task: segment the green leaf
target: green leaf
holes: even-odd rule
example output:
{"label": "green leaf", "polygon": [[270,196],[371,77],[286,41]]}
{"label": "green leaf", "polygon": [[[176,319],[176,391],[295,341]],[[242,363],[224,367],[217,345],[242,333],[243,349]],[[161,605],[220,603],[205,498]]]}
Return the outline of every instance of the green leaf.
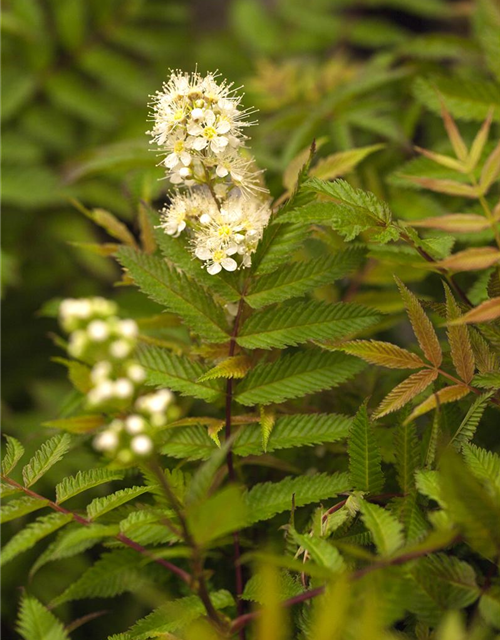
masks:
{"label": "green leaf", "polygon": [[156,257],[123,247],[118,251],[118,258],[140,289],[152,299],[178,315],[182,318],[188,327],[205,339],[214,342],[224,342],[229,339],[227,326],[223,311],[203,287],[182,273],[169,267],[166,262]]}
{"label": "green leaf", "polygon": [[404,543],[403,528],[400,522],[388,511],[382,507],[362,500],[359,505],[364,523],[372,535],[376,547],[379,553],[384,556],[389,556],[395,553]]}
{"label": "green leaf", "polygon": [[308,229],[302,224],[280,224],[278,225],[270,225],[265,229],[257,250],[252,260],[253,266],[253,271],[256,275],[269,274],[288,261],[293,254],[304,241],[308,233]]}
{"label": "green leaf", "polygon": [[119,533],[119,529],[118,525],[109,525],[93,524],[82,527],[79,523],[76,529],[68,527],[59,533],[55,540],[38,557],[30,571],[31,578],[41,567],[50,562],[72,557],[90,548],[105,538],[114,537]]}
{"label": "green leaf", "polygon": [[336,573],[345,569],[344,561],[337,548],[324,539],[315,536],[303,535],[298,534],[293,528],[290,532],[295,542],[308,552],[311,558],[315,563]]}
{"label": "green leaf", "polygon": [[135,592],[145,588],[150,583],[158,572],[156,566],[141,566],[141,557],[134,549],[119,549],[104,554],[60,595],[53,600],[51,604],[53,608],[66,602],[79,599],[101,597],[106,598],[116,596],[128,591]]}
{"label": "green leaf", "polygon": [[451,450],[442,456],[440,486],[452,520],[458,524],[465,535],[466,540],[476,551],[489,558],[495,557],[500,546],[500,504],[491,495],[486,492],[478,480],[469,473],[456,454],[452,455]]}
{"label": "green leaf", "polygon": [[434,625],[439,621],[445,610],[466,608],[478,598],[480,591],[477,585],[475,573],[470,565],[452,556],[448,556],[442,553],[434,553],[418,560],[411,568],[409,572],[411,579],[411,589],[410,609],[419,615],[427,622]]}
{"label": "green leaf", "polygon": [[[167,602],[139,621],[127,632],[131,640],[143,640],[180,631],[198,618],[204,616],[206,612],[201,600],[194,595]],[[211,602],[216,609],[223,609],[234,605],[233,596],[225,589],[210,593]]]}
{"label": "green leaf", "polygon": [[[282,449],[319,444],[325,442],[334,442],[347,437],[351,418],[342,415],[330,414],[302,414],[278,417],[267,444],[267,453]],[[206,428],[194,426],[182,429],[172,430],[166,434],[166,442],[162,449],[162,453],[178,458],[187,458],[194,460],[208,458],[217,447],[207,434]],[[259,455],[264,453],[260,426],[256,424],[243,426],[235,436],[232,452],[238,456]]]}
{"label": "green leaf", "polygon": [[403,494],[407,494],[415,487],[415,472],[419,464],[419,445],[417,437],[415,423],[411,422],[407,423],[403,420],[396,430],[394,436],[395,463],[397,474],[398,482]]}
{"label": "green leaf", "polygon": [[360,360],[340,353],[328,353],[311,350],[284,357],[274,363],[257,365],[238,386],[235,398],[240,404],[247,405],[278,403],[288,399],[302,397],[308,394],[332,388],[351,378],[362,370],[364,366]]}
{"label": "green leaf", "polygon": [[500,585],[496,584],[490,587],[486,592],[482,594],[479,604],[479,610],[484,620],[489,624],[498,630],[500,627]]}
{"label": "green leaf", "polygon": [[87,514],[89,519],[94,520],[101,516],[150,490],[148,486],[137,486],[135,487],[123,489],[107,496],[96,498],[87,506]]}
{"label": "green leaf", "polygon": [[225,460],[229,447],[229,443],[225,443],[222,447],[216,448],[207,461],[200,467],[199,467],[189,485],[186,497],[186,501],[191,504],[199,502],[208,495],[210,489],[218,470]]}
{"label": "green leaf", "polygon": [[40,540],[49,535],[69,522],[73,519],[71,514],[57,513],[53,513],[46,516],[42,516],[32,523],[29,524],[10,539],[3,549],[0,559],[0,564],[2,565],[10,561],[21,553],[31,548]]}
{"label": "green leaf", "polygon": [[17,630],[24,640],[69,640],[69,637],[65,631],[62,623],[36,599],[31,596],[24,595],[22,599],[17,624]]}
{"label": "green leaf", "polygon": [[82,492],[99,485],[114,480],[118,480],[123,478],[123,472],[104,469],[93,469],[85,471],[78,471],[76,475],[65,478],[56,487],[56,500],[59,504]]}
{"label": "green leaf", "polygon": [[321,340],[338,338],[353,334],[374,324],[382,317],[377,312],[357,304],[347,303],[327,304],[322,301],[310,301],[304,302],[292,302],[277,308],[272,307],[256,313],[251,316],[243,326],[237,339],[238,344],[246,348],[283,348],[289,345],[295,345],[312,340]]}
{"label": "green leaf", "polygon": [[[279,571],[279,581],[278,590],[279,600],[282,601],[298,595],[304,591],[304,587],[300,584],[299,580],[295,578],[286,570]],[[260,574],[255,574],[246,582],[244,591],[242,595],[242,599],[247,600],[261,604],[265,604],[263,596],[263,583],[264,577]]]}
{"label": "green leaf", "polygon": [[346,473],[336,473],[332,475],[324,473],[319,473],[311,476],[289,477],[277,483],[268,482],[255,485],[246,495],[246,501],[251,522],[249,524],[270,518],[279,513],[292,509],[293,504],[298,507],[330,498],[351,489],[350,476]]}
{"label": "green leaf", "polygon": [[178,356],[158,347],[152,346],[142,346],[137,351],[137,356],[140,363],[146,370],[147,384],[162,387],[166,387],[185,395],[213,402],[221,397],[223,388],[220,380],[207,380],[199,383],[199,379],[210,369],[184,356]]}
{"label": "green leaf", "polygon": [[478,447],[472,444],[467,444],[462,445],[462,453],[467,465],[475,477],[489,485],[493,490],[500,494],[500,456],[493,452]]}
{"label": "green leaf", "polygon": [[288,268],[258,278],[245,295],[245,300],[252,308],[256,309],[266,306],[275,302],[279,302],[303,295],[314,288],[330,283],[356,269],[361,263],[365,253],[363,249],[353,247],[326,258],[322,257],[312,261],[292,263]]}
{"label": "green leaf", "polygon": [[260,423],[262,438],[262,445],[264,452],[267,452],[267,448],[268,442],[274,428],[276,420],[276,416],[275,412],[271,407],[267,407],[263,406],[259,408],[260,418]]}
{"label": "green leaf", "polygon": [[16,438],[5,435],[6,440],[7,442],[5,454],[2,460],[1,469],[2,475],[8,476],[15,467],[24,453],[24,448]]}
{"label": "green leaf", "polygon": [[22,473],[25,486],[30,487],[35,483],[56,463],[60,460],[69,449],[71,438],[68,434],[63,434],[55,436],[43,444],[30,461],[23,469]]}
{"label": "green leaf", "polygon": [[442,507],[446,506],[441,487],[440,477],[437,471],[433,470],[418,470],[415,474],[416,485],[419,492],[437,502]]}
{"label": "green leaf", "polygon": [[0,523],[4,523],[45,507],[50,502],[47,500],[43,500],[29,496],[25,496],[18,499],[13,500],[6,504],[2,504],[0,511]]}
{"label": "green leaf", "polygon": [[188,524],[198,544],[204,546],[214,540],[244,527],[248,519],[247,507],[240,488],[234,485],[229,485],[206,499],[200,504],[196,504],[188,512]]}
{"label": "green leaf", "polygon": [[447,109],[455,118],[471,121],[483,121],[487,116],[489,111],[493,106],[495,119],[500,119],[500,89],[495,83],[481,79],[470,79],[440,76],[433,76],[429,78],[417,78],[414,84],[413,91],[415,96],[419,101],[439,116],[442,108],[440,98],[444,101]]}
{"label": "green leaf", "polygon": [[358,411],[351,425],[348,442],[349,470],[354,489],[373,494],[379,493],[383,487],[384,481],[381,466],[381,454],[368,415],[365,402]]}
{"label": "green leaf", "polygon": [[385,147],[385,144],[375,144],[369,146],[357,148],[339,152],[326,157],[319,160],[311,172],[311,176],[325,180],[332,180],[351,171],[369,155]]}
{"label": "green leaf", "polygon": [[478,397],[471,406],[468,411],[451,440],[451,444],[458,450],[468,443],[472,440],[481,419],[491,396],[491,392]]}

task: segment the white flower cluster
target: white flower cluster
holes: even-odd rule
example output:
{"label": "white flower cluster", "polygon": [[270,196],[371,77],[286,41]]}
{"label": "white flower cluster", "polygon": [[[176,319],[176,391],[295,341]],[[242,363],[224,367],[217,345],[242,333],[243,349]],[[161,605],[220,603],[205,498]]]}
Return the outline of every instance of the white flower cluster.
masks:
{"label": "white flower cluster", "polygon": [[128,463],[138,456],[147,456],[153,451],[155,431],[177,417],[177,408],[174,404],[175,398],[171,390],[165,389],[153,393],[141,394],[145,377],[145,370],[134,358],[138,332],[137,323],[130,319],[120,319],[117,315],[118,309],[116,303],[101,298],[78,299],[66,299],[60,306],[60,321],[63,328],[70,333],[68,351],[72,356],[80,359],[90,365],[90,388],[86,395],[87,406],[93,410],[99,410],[120,415],[94,438],[94,447],[123,464]]}
{"label": "white flower cluster", "polygon": [[167,170],[167,176],[173,184],[189,187],[187,193],[172,193],[170,205],[161,211],[161,226],[167,234],[177,236],[187,228],[191,236],[194,255],[204,262],[210,275],[218,273],[223,269],[233,271],[238,267],[248,267],[251,263],[251,257],[269,220],[268,190],[262,185],[261,172],[256,169],[254,160],[244,149],[244,143],[247,138],[242,131],[251,124],[245,120],[250,112],[240,109],[241,98],[231,84],[217,81],[217,75],[208,73],[204,78],[199,73],[190,74],[174,71],[169,80],[153,98],[153,128],[150,132],[153,141],[165,155],[163,163]]}
{"label": "white flower cluster", "polygon": [[104,453],[121,464],[128,464],[138,457],[148,457],[154,450],[155,432],[157,428],[165,425],[167,421],[167,410],[175,399],[171,391],[164,389],[153,393],[141,396],[135,401],[134,412],[124,418],[114,419],[105,430],[95,436],[93,443],[95,449]]}

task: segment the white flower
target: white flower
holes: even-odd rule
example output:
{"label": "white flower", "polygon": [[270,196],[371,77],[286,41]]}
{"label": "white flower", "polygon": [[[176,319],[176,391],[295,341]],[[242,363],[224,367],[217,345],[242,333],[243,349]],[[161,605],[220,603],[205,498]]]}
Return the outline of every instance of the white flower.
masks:
{"label": "white flower", "polygon": [[146,375],[145,369],[140,365],[136,363],[133,363],[128,366],[126,370],[128,376],[134,383],[138,384],[142,383],[145,379]]}
{"label": "white flower", "polygon": [[101,361],[94,366],[91,371],[90,375],[91,381],[95,384],[97,384],[104,380],[108,379],[111,374],[112,370],[112,366],[110,362],[106,361]]}
{"label": "white flower", "polygon": [[178,236],[186,227],[188,221],[193,221],[198,219],[205,214],[211,217],[217,213],[217,206],[213,198],[209,193],[202,189],[198,190],[184,194],[175,193],[171,197],[171,204],[160,212],[161,218],[160,228],[163,228],[168,235]]}
{"label": "white flower", "polygon": [[119,441],[118,436],[114,431],[107,430],[95,436],[93,440],[93,445],[96,450],[106,452],[106,451],[110,452],[116,449],[118,445]]}
{"label": "white flower", "polygon": [[134,389],[132,384],[130,380],[126,378],[120,378],[114,382],[114,396],[123,399],[133,396]]}
{"label": "white flower", "polygon": [[129,355],[134,346],[124,339],[120,339],[115,341],[110,345],[109,350],[110,355],[115,358],[119,360],[126,358]]}
{"label": "white flower", "polygon": [[95,342],[101,342],[105,341],[108,337],[110,332],[110,328],[106,322],[102,320],[94,320],[90,322],[87,328],[87,332],[90,339]]}
{"label": "white flower", "polygon": [[201,151],[208,146],[216,154],[220,154],[226,147],[229,143],[229,138],[225,136],[231,129],[229,121],[225,118],[217,117],[212,110],[207,110],[204,114],[200,122],[195,122],[188,127],[187,131],[190,136],[187,141],[194,150]]}
{"label": "white flower", "polygon": [[170,152],[164,160],[164,163],[167,168],[172,170],[180,163],[186,167],[191,163],[192,157],[188,149],[187,142],[184,137],[184,134],[180,133],[178,137],[170,141],[168,148]]}
{"label": "white flower", "polygon": [[153,441],[149,436],[145,435],[138,435],[133,438],[130,445],[132,452],[138,455],[144,456],[150,454],[153,449]]}
{"label": "white flower", "polygon": [[138,415],[131,415],[126,418],[125,423],[125,429],[128,433],[132,434],[136,434],[144,431],[146,424],[144,418]]}
{"label": "white flower", "polygon": [[123,337],[128,338],[135,338],[138,334],[138,326],[135,321],[130,319],[120,320],[118,327],[118,331]]}

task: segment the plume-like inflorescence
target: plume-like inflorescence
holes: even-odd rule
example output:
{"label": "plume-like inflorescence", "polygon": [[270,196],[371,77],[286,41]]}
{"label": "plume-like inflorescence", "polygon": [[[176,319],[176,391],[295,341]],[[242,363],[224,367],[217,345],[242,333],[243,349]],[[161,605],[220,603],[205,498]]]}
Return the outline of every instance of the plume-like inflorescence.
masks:
{"label": "plume-like inflorescence", "polygon": [[170,204],[161,211],[161,226],[167,234],[177,236],[185,231],[190,235],[193,254],[204,262],[209,274],[217,274],[223,269],[230,271],[250,266],[252,254],[255,250],[269,219],[270,213],[268,192],[262,181],[262,172],[257,169],[253,158],[245,147],[245,128],[253,124],[246,119],[252,111],[241,109],[241,95],[226,81],[218,81],[218,74],[208,73],[204,78],[197,72],[191,74],[174,71],[161,90],[153,96],[152,109],[153,127],[149,133],[163,156],[162,164],[171,183],[185,188],[185,192],[175,191],[170,197]]}

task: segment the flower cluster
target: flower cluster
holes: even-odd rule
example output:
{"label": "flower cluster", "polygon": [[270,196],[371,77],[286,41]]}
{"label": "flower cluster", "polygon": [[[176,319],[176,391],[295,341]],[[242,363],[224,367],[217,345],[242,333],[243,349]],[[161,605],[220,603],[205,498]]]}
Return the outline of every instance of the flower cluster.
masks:
{"label": "flower cluster", "polygon": [[249,113],[241,108],[241,98],[231,84],[217,81],[217,74],[208,74],[204,77],[197,73],[189,74],[174,71],[169,80],[153,98],[153,128],[150,132],[153,141],[165,156],[163,162],[171,183],[189,188],[185,193],[175,192],[170,199],[170,204],[161,211],[161,226],[167,234],[177,236],[186,230],[190,233],[194,255],[204,262],[210,275],[225,269],[230,271],[251,265],[251,257],[269,220],[268,190],[262,184],[261,172],[255,168],[254,160],[243,147],[247,137],[244,133],[245,128],[253,124],[245,120]]}
{"label": "flower cluster", "polygon": [[94,438],[94,447],[122,464],[127,464],[138,456],[146,456],[153,452],[156,430],[177,417],[174,394],[166,388],[153,393],[144,393],[145,370],[133,356],[137,343],[138,327],[136,321],[129,319],[120,319],[117,315],[118,309],[116,303],[100,298],[68,299],[61,303],[59,312],[61,325],[69,334],[68,353],[89,365],[89,388],[86,398],[87,408],[118,416]]}

